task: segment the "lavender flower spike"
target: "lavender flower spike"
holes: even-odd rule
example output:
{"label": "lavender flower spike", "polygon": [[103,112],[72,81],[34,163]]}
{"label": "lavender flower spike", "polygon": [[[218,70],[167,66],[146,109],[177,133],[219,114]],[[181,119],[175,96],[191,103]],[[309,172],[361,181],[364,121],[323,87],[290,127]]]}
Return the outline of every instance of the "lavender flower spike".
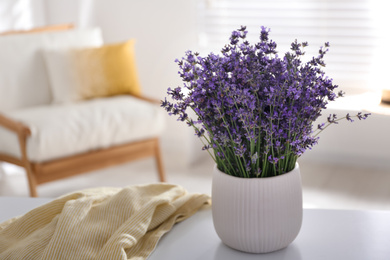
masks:
{"label": "lavender flower spike", "polygon": [[[294,41],[291,45],[291,50],[282,56],[277,55],[277,44],[269,38],[270,29],[261,26],[259,41],[252,45],[246,39],[247,33],[246,26],[232,32],[227,44],[222,49],[220,54],[211,53],[203,57],[198,53],[187,50],[183,58],[175,61],[179,67],[179,74],[183,82],[183,86],[167,90],[172,102],[165,100],[160,103],[170,115],[175,115],[179,121],[184,121],[195,129],[195,133],[204,143],[203,149],[210,153],[220,170],[234,176],[250,178],[266,177],[280,175],[293,169],[297,160],[307,149],[311,149],[318,141],[317,135],[330,125],[336,124],[343,119],[353,122],[352,118],[356,117],[360,120],[366,119],[369,114],[358,113],[355,117],[348,115],[339,119],[336,114],[329,115],[326,122],[313,126],[329,102],[343,96],[344,92],[335,90],[338,88],[322,69],[325,65],[324,59],[328,51],[329,43],[325,43],[325,48],[320,47],[318,55],[303,63],[304,49],[309,43]],[[193,111],[195,118],[190,118],[188,109]],[[189,93],[183,94],[184,87]]]}

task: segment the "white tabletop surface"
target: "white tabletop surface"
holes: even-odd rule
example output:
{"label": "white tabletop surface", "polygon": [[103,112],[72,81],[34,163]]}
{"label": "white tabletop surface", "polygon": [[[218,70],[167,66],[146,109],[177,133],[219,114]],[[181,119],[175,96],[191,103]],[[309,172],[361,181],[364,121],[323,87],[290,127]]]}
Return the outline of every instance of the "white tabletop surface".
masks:
{"label": "white tabletop surface", "polygon": [[[214,230],[210,209],[200,211],[188,219],[175,225],[160,241],[156,249],[149,258],[151,260],[180,259],[191,260],[243,260],[248,259],[289,260],[390,260],[390,211],[364,211],[309,209],[304,209],[302,229],[295,241],[286,248],[269,254],[253,254],[243,253],[229,248],[221,242]],[[51,200],[40,198],[35,199],[27,198],[14,198],[0,197],[0,222],[12,217],[25,213],[29,210]]]}

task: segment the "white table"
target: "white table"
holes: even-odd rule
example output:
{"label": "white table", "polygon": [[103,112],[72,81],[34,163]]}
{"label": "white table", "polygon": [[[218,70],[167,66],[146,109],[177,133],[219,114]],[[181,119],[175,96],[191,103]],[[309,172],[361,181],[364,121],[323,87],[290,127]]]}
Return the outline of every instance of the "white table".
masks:
{"label": "white table", "polygon": [[[339,210],[304,209],[304,216],[302,228],[296,240],[286,248],[276,252],[267,254],[248,254],[233,250],[221,243],[214,230],[211,215],[211,210],[203,210],[181,223],[176,224],[172,230],[161,239],[156,249],[149,259],[154,260],[179,260],[183,259],[190,260],[244,260],[248,259],[287,260],[390,260],[390,211],[361,211]],[[35,199],[27,198],[8,198],[0,197],[0,222],[17,215],[23,214],[29,210],[51,200],[40,198]]]}

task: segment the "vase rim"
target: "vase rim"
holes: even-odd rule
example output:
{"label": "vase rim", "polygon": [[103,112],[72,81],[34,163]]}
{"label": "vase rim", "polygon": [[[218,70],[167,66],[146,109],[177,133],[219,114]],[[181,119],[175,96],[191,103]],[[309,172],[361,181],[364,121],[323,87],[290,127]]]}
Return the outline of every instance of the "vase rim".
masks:
{"label": "vase rim", "polygon": [[256,180],[261,180],[274,179],[276,178],[285,176],[291,174],[296,171],[299,170],[299,164],[300,163],[296,162],[294,169],[285,173],[275,176],[264,177],[260,178],[247,178],[235,176],[227,174],[224,172],[218,169],[216,162],[214,165],[214,171],[218,172],[225,176],[229,178],[229,177],[239,179],[244,181],[245,180],[251,181]]}

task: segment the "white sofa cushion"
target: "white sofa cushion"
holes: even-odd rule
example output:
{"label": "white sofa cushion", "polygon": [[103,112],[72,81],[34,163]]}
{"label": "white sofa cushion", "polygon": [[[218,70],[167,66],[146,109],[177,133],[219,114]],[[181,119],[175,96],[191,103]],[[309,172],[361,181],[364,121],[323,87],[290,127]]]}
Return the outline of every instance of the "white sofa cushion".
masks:
{"label": "white sofa cushion", "polygon": [[[32,133],[27,142],[27,155],[32,162],[41,162],[98,149],[127,143],[131,141],[142,140],[160,135],[164,126],[164,116],[160,107],[127,95],[96,99],[70,104],[39,106],[28,109],[17,110],[4,114],[13,119],[22,122],[30,127]],[[0,152],[19,158],[21,157],[18,141],[15,134],[5,129],[0,127]]]}
{"label": "white sofa cushion", "polygon": [[15,109],[45,104],[49,104],[52,100],[52,98],[47,71],[43,56],[43,50],[48,48],[52,49],[56,49],[76,47],[88,47],[101,46],[103,42],[101,30],[98,28],[92,28],[88,29],[81,29],[65,31],[12,35],[0,36],[0,111],[9,111]]}

